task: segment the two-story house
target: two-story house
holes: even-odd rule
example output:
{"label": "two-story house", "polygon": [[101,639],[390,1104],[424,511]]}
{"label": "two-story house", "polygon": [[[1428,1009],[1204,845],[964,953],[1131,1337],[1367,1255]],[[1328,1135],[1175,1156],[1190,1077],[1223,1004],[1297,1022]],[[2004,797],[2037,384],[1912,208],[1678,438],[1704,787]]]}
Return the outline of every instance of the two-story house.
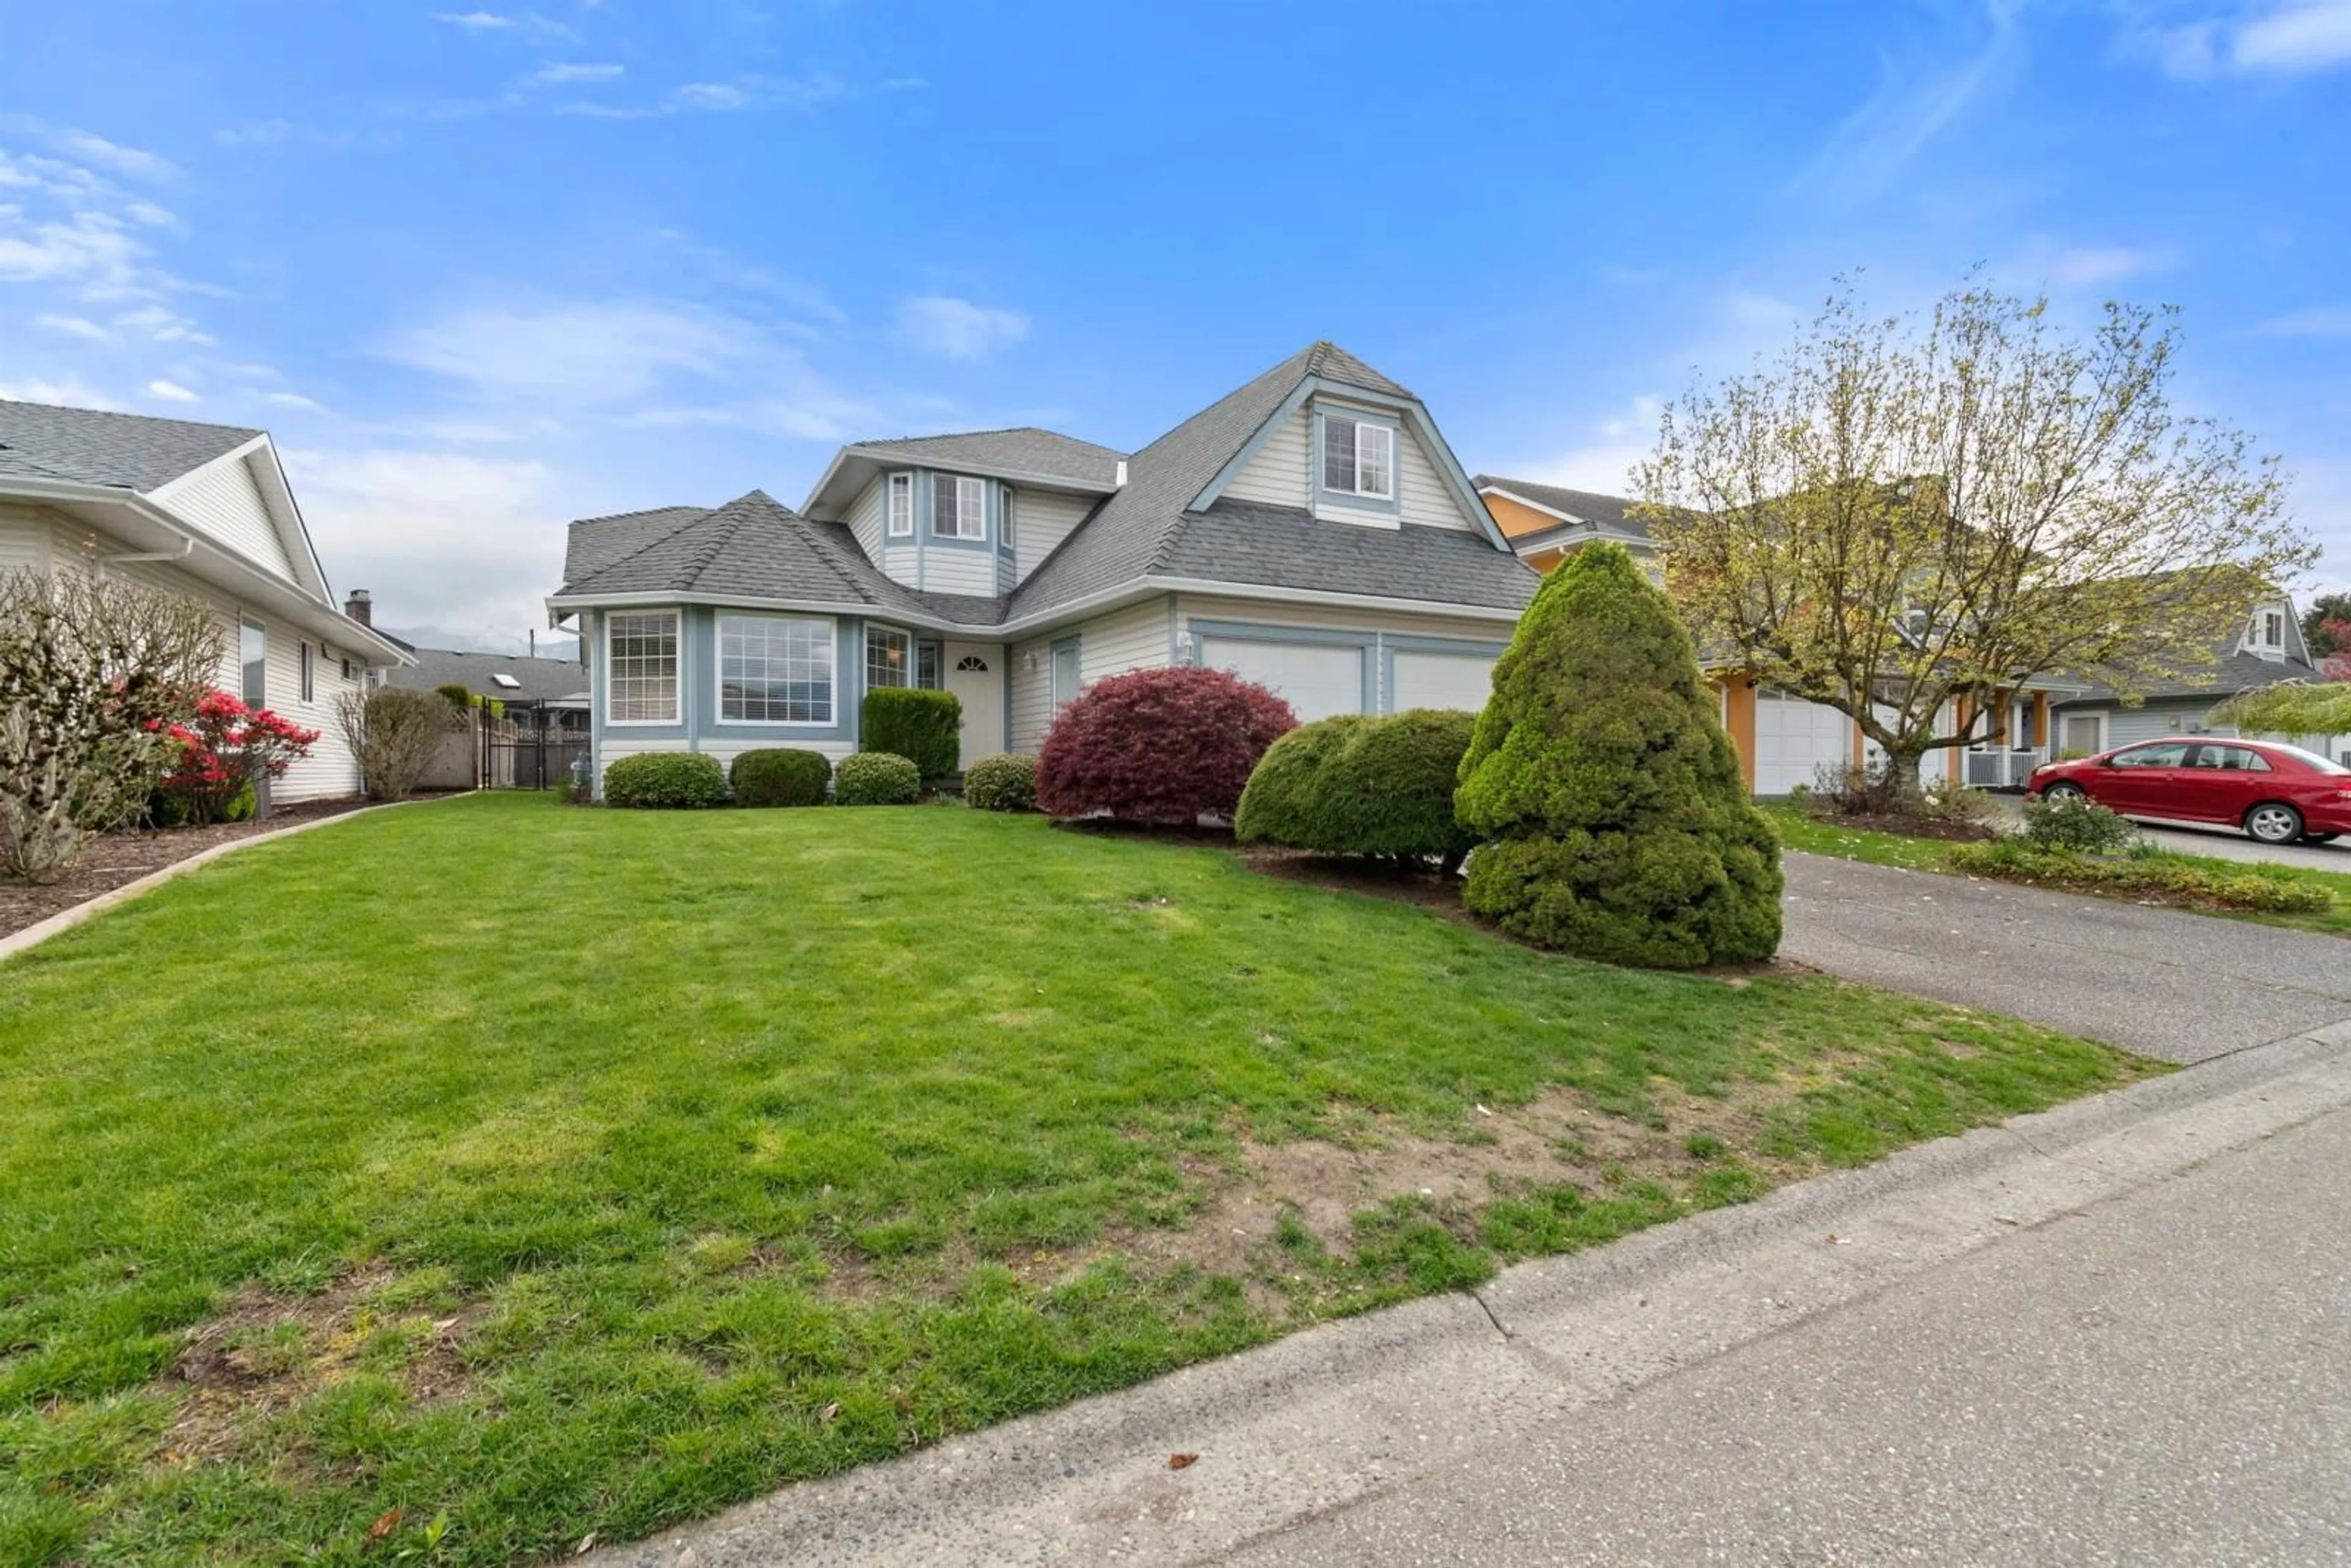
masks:
{"label": "two-story house", "polygon": [[746,749],[790,745],[840,756],[857,749],[862,695],[875,686],[940,687],[961,700],[964,758],[1037,748],[1055,712],[1091,681],[1132,670],[1186,664],[1228,668],[1282,694],[1303,719],[1420,706],[1482,707],[1497,658],[1534,587],[1418,397],[1332,343],[1315,342],[1131,454],[1039,428],[863,441],[840,449],[798,511],[756,491],[712,510],[685,505],[572,523],[564,586],[548,601],[555,624],[577,626],[589,667],[595,769],[629,752],[696,750],[727,760]]}
{"label": "two-story house", "polygon": [[0,567],[108,574],[190,596],[212,607],[219,620],[222,642],[217,685],[321,734],[311,753],[272,784],[272,799],[282,801],[355,793],[360,783],[357,765],[336,723],[337,698],[369,684],[371,671],[408,662],[402,649],[339,610],[273,443],[264,431],[99,411],[0,401]]}
{"label": "two-story house", "polygon": [[[2323,680],[2308,651],[2291,596],[2282,594],[2255,605],[2240,632],[2211,651],[2211,662],[2194,665],[2174,678],[2149,684],[2127,704],[2112,687],[2094,683],[2081,695],[2056,705],[2057,742],[2063,755],[2090,756],[2124,745],[2164,737],[2237,734],[2236,729],[2212,724],[2211,710],[2231,695],[2283,681]],[[2281,737],[2326,755],[2351,750],[2351,737]]]}

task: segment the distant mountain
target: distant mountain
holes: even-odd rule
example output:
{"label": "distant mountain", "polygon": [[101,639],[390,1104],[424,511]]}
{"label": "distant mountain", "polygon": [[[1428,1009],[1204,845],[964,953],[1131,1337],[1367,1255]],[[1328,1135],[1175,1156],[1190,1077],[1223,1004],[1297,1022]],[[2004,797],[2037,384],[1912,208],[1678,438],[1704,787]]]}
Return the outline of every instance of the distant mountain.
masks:
{"label": "distant mountain", "polygon": [[409,628],[381,626],[375,628],[413,646],[452,651],[528,654],[542,658],[578,662],[579,651],[577,639],[539,633],[534,649],[528,635],[489,636],[431,626]]}

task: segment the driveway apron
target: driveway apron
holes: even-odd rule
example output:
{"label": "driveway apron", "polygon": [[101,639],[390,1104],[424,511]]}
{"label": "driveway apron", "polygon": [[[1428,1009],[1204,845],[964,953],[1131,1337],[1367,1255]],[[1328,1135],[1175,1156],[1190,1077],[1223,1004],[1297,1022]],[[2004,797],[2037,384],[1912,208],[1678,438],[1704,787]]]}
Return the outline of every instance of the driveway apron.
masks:
{"label": "driveway apron", "polygon": [[1856,981],[2031,1019],[2168,1061],[2190,1064],[2351,1018],[2351,940],[2245,922],[1793,852],[1783,855],[1787,884],[1782,956]]}

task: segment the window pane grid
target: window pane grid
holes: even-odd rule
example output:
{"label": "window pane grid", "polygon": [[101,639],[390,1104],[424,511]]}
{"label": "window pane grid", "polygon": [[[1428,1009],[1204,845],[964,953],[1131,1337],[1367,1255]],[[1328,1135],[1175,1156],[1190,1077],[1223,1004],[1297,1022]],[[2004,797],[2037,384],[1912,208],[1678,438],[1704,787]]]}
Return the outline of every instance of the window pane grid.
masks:
{"label": "window pane grid", "polygon": [[622,722],[674,722],[677,718],[676,689],[678,664],[676,616],[665,614],[614,614],[608,625],[608,720]]}
{"label": "window pane grid", "polygon": [[907,686],[910,683],[911,639],[908,633],[870,625],[866,631],[866,685],[868,689]]}
{"label": "window pane grid", "polygon": [[834,653],[832,623],[820,620],[773,617],[726,616],[720,619],[720,695],[722,721],[826,724],[832,722]]}
{"label": "window pane grid", "polygon": [[1363,494],[1384,497],[1389,493],[1391,433],[1384,426],[1359,423],[1356,428],[1356,489]]}
{"label": "window pane grid", "polygon": [[905,537],[913,533],[913,476],[905,474],[891,475],[888,483],[888,534],[893,537]]}
{"label": "window pane grid", "polygon": [[1324,489],[1351,492],[1354,487],[1356,459],[1356,425],[1352,420],[1326,419],[1324,425]]}

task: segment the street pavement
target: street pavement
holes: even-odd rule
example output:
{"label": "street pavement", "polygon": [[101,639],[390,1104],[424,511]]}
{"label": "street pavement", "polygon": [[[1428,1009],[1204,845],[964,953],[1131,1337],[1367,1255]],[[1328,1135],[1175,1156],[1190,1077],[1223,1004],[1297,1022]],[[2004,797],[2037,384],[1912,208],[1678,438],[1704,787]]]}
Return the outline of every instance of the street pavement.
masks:
{"label": "street pavement", "polygon": [[1890,1157],[1581,1253],[1515,1267],[1477,1291],[1420,1300],[774,1496],[647,1542],[596,1552],[597,1568],[872,1563],[2341,1563],[2351,1556],[2351,1028],[2345,1024]]}
{"label": "street pavement", "polygon": [[2351,1016],[2351,946],[2342,938],[2210,916],[1790,852],[1782,856],[1787,883],[1782,956],[1853,980],[2034,1020],[2179,1064],[2199,1061]]}

